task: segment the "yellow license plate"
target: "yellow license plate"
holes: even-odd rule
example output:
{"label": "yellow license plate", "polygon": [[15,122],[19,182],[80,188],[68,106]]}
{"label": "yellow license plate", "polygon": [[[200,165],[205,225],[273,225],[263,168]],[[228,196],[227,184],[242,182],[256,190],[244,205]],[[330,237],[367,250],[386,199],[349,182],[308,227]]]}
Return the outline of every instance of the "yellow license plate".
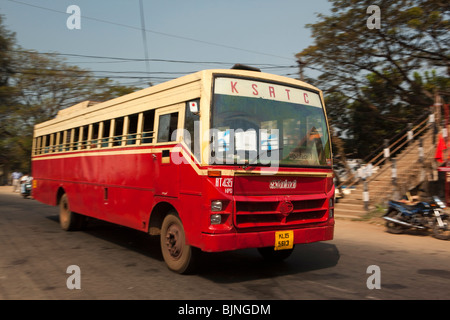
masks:
{"label": "yellow license plate", "polygon": [[275,245],[274,250],[280,250],[291,249],[293,248],[294,240],[294,235],[293,230],[288,230],[286,231],[279,231],[275,232]]}

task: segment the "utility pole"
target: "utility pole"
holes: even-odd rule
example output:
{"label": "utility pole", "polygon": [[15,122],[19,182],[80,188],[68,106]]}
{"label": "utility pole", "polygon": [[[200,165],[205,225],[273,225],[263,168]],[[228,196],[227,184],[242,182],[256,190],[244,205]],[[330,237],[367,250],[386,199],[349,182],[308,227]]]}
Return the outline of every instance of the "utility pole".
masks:
{"label": "utility pole", "polygon": [[140,9],[141,29],[141,31],[143,42],[144,53],[145,57],[146,69],[148,76],[148,85],[152,87],[152,84],[150,80],[150,69],[148,49],[146,33],[145,20],[144,10],[143,5],[143,0],[139,0]]}
{"label": "utility pole", "polygon": [[[435,93],[434,103],[432,107],[432,116],[433,124],[432,122],[433,128],[433,144],[436,148],[437,144],[437,133],[439,132],[441,124],[441,107],[443,106],[442,99],[437,90]],[[438,180],[437,161],[435,160],[436,161],[432,161],[432,178],[433,182]]]}
{"label": "utility pole", "polygon": [[434,104],[431,107],[430,114],[431,112],[430,121],[432,125],[433,135],[433,145],[437,144],[436,143],[436,136],[439,131],[441,123],[441,107],[443,106],[442,99],[438,92],[435,92]]}
{"label": "utility pole", "polygon": [[299,58],[297,60],[298,67],[299,65],[299,70],[300,80],[303,81],[304,81],[304,66],[307,64]]}

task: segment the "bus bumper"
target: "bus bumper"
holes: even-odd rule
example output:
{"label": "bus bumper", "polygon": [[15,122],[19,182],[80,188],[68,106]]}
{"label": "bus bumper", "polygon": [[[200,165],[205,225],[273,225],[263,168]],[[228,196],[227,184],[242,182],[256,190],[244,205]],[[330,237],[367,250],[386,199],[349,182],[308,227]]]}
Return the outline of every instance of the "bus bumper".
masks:
{"label": "bus bumper", "polygon": [[[275,245],[275,232],[280,230],[273,230],[275,231],[251,232],[234,233],[226,234],[211,234],[203,233],[200,250],[207,252],[213,252],[228,251],[247,248],[270,247]],[[334,224],[320,227],[311,227],[299,229],[293,229],[294,233],[294,244],[317,242],[320,241],[332,240],[334,235]]]}

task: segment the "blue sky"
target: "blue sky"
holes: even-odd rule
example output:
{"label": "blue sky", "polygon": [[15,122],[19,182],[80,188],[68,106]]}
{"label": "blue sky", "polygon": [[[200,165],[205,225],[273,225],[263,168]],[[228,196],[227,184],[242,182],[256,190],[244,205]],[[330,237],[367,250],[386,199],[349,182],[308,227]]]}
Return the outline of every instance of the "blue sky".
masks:
{"label": "blue sky", "polygon": [[[262,66],[264,71],[297,78],[297,69],[294,54],[312,44],[311,31],[304,26],[317,20],[316,13],[328,14],[332,5],[326,0],[223,0],[219,1],[205,0],[143,0],[148,58],[155,59],[200,62],[221,62],[220,64],[202,63],[188,63],[153,61],[148,63],[83,57],[66,56],[67,62],[94,71],[111,71],[124,73],[95,73],[100,76],[142,76],[145,71],[155,72],[152,82],[156,83],[188,73],[211,68],[229,68],[235,63],[244,63]],[[132,59],[145,59],[145,52],[141,27],[140,4],[138,0],[0,0],[0,13],[5,17],[4,22],[7,28],[16,33],[17,42],[21,47],[42,52],[52,52],[103,57],[118,57]],[[81,11],[81,30],[71,30],[67,28],[66,22],[70,15],[66,11],[70,5],[77,5]],[[139,86],[143,83],[142,79],[115,78],[116,81]],[[286,68],[263,68],[268,65],[278,66]]]}

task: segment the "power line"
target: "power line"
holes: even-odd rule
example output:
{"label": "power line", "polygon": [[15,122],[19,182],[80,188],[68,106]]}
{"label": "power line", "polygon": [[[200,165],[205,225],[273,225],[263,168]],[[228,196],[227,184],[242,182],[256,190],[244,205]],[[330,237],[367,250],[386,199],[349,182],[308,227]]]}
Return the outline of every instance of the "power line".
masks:
{"label": "power line", "polygon": [[[197,72],[198,71],[154,71],[150,72],[142,71],[118,71],[96,70],[86,70],[78,69],[80,70],[66,69],[54,69],[32,68],[19,68],[14,70],[15,73],[25,74],[29,74],[42,75],[42,72],[55,72],[66,73],[62,76],[79,77],[93,77],[88,73],[93,73],[97,74],[102,73],[107,74],[103,76],[97,76],[95,77],[102,78],[106,77],[111,78],[154,78],[150,75],[173,75],[180,76],[190,74]],[[173,79],[173,77],[159,77],[162,79]],[[295,73],[290,73],[285,76],[298,75]],[[122,76],[124,75],[129,75],[131,76]],[[135,74],[132,76],[129,74]]]}
{"label": "power line", "polygon": [[[63,77],[80,78],[91,78],[102,79],[106,78],[123,79],[151,79],[166,80],[170,80],[174,78],[172,77],[161,77],[139,76],[114,76],[110,77],[91,75],[83,75],[66,73],[62,75]],[[25,71],[17,71],[14,73],[20,74],[31,75],[42,76],[42,70],[34,71],[29,71],[23,70]],[[45,71],[59,71],[57,70],[52,70],[48,69]]]}
{"label": "power line", "polygon": [[[147,32],[164,36],[173,38],[180,39],[203,44],[235,50],[250,53],[267,56],[274,57],[287,60],[293,60],[293,58],[289,58],[282,56],[241,48],[228,45],[221,44],[213,42],[196,39],[167,33],[146,29],[145,28],[145,32]],[[101,19],[87,16],[83,15],[83,19],[99,22],[112,25],[119,26],[135,30],[142,31],[142,26],[141,28],[124,24]],[[16,0],[7,0],[7,1],[19,4],[36,8],[61,14],[67,15],[67,13],[63,11],[35,5],[28,3]]]}
{"label": "power line", "polygon": [[[22,50],[10,50],[8,51],[19,53],[28,53],[42,55],[50,55],[71,57],[88,58],[97,59],[112,60],[120,62],[145,62],[143,61],[156,62],[178,63],[187,64],[204,64],[225,65],[230,66],[235,64],[235,62],[211,61],[199,61],[185,60],[165,59],[151,58],[147,59],[139,58],[132,58],[116,57],[108,56],[88,55],[67,53],[49,52],[42,52]],[[254,65],[265,69],[284,68],[296,68],[296,65],[287,65],[287,66],[271,64],[256,64]],[[103,63],[107,63],[109,61],[103,61]],[[250,62],[245,64],[251,64]]]}
{"label": "power line", "polygon": [[141,62],[145,61],[156,62],[163,62],[195,64],[225,64],[229,65],[234,63],[227,62],[209,61],[191,61],[185,60],[163,59],[158,59],[152,58],[154,59],[130,58],[118,57],[104,56],[90,55],[74,54],[68,53],[46,52],[41,52],[21,50],[10,50],[11,52],[36,54],[45,55],[68,56],[75,57],[87,58],[100,59],[104,59],[121,61],[130,62]]}
{"label": "power line", "polygon": [[[22,68],[18,67],[15,71],[20,74],[37,75],[42,75],[42,72],[62,72],[61,76],[73,77],[74,78],[88,77],[102,79],[100,78],[121,79],[140,79],[143,81],[167,81],[183,75],[194,73],[200,70],[190,71],[155,71],[151,72],[130,70],[124,71],[95,70],[85,69],[71,69],[57,68],[53,69],[39,68]],[[140,62],[144,61],[153,62],[176,63],[187,64],[206,64],[225,65],[230,66],[234,64],[229,62],[209,61],[194,61],[182,60],[160,59],[125,58],[119,57],[88,55],[65,53],[45,52],[41,52],[22,50],[10,50],[8,51],[23,54],[29,54],[57,56],[108,60],[120,62]],[[255,64],[261,69],[276,70],[283,70],[296,68],[296,65]],[[98,75],[92,75],[88,73],[93,73]]]}
{"label": "power line", "polygon": [[20,72],[24,71],[37,72],[47,71],[52,72],[58,72],[81,73],[101,73],[124,74],[130,73],[137,74],[175,74],[173,75],[180,74],[189,74],[197,72],[197,71],[180,72],[166,71],[155,71],[151,72],[141,71],[104,71],[98,70],[68,69],[57,69],[37,68],[19,68],[14,70],[16,71],[14,72]]}

